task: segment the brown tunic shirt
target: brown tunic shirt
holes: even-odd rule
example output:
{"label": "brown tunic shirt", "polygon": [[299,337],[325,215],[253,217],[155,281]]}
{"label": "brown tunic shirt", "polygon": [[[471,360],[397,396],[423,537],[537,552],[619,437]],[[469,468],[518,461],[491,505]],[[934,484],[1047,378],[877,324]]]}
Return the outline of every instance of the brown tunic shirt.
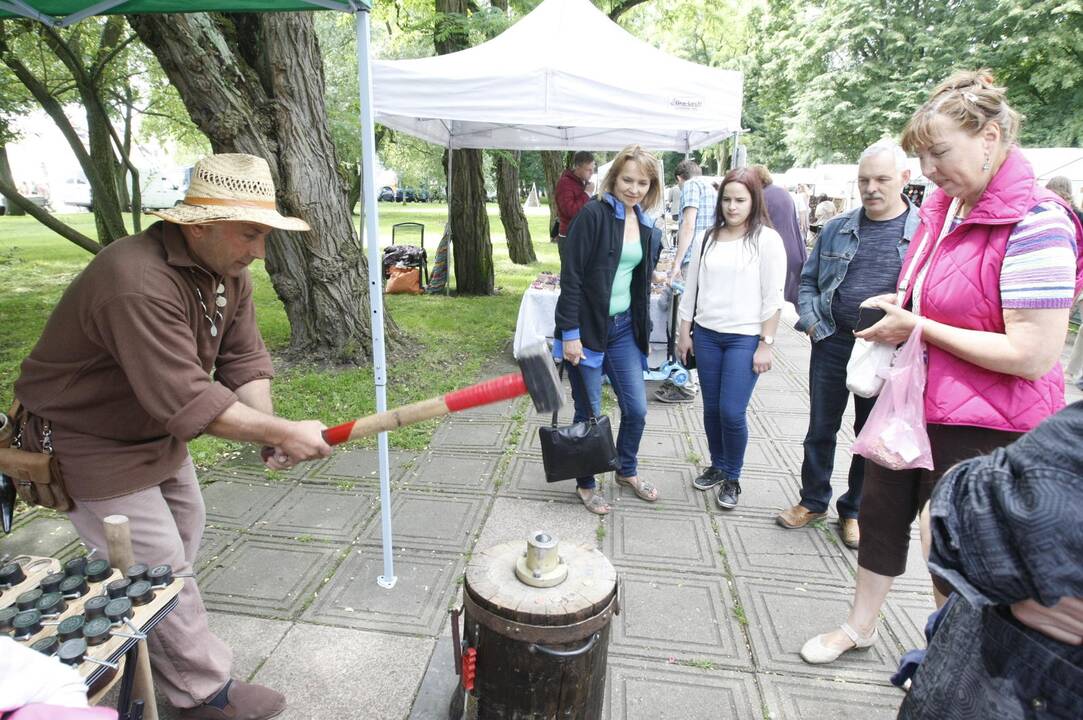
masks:
{"label": "brown tunic shirt", "polygon": [[[69,286],[48,321],[38,343],[22,365],[14,394],[36,418],[28,426],[24,448],[39,446],[40,417],[52,422],[54,448],[70,495],[77,500],[103,499],[131,493],[164,482],[180,467],[187,455],[185,442],[201,434],[208,424],[238,399],[233,390],[251,381],[273,376],[270,359],[255,322],[251,280],[247,270],[238,277],[219,279],[195,263],[176,224],[158,222],[140,234],[117,240],[101,251]],[[209,314],[214,317],[217,282],[224,283],[226,303],[214,337],[195,288],[201,292]]]}

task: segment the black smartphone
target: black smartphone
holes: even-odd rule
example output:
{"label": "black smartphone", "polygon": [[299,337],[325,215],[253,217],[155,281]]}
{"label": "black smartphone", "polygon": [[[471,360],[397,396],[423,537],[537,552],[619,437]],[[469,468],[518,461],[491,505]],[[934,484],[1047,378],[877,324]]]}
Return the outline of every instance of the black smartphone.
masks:
{"label": "black smartphone", "polygon": [[857,323],[854,328],[854,332],[859,332],[870,328],[886,316],[886,311],[880,308],[865,306],[859,306]]}

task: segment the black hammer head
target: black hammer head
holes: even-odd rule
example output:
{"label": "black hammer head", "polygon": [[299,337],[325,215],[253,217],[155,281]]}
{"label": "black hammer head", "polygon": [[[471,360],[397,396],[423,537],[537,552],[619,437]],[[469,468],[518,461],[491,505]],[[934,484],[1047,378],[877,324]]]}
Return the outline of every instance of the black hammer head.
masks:
{"label": "black hammer head", "polygon": [[524,351],[517,359],[523,379],[536,410],[541,413],[549,413],[557,411],[564,403],[563,389],[555,370],[554,362],[545,345],[541,344]]}

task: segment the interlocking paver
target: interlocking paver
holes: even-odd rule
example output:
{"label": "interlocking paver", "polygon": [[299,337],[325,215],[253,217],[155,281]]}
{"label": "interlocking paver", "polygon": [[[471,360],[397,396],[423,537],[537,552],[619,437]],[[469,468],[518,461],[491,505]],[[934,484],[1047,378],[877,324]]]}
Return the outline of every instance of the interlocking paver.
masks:
{"label": "interlocking paver", "polygon": [[453,448],[474,451],[487,451],[498,452],[502,450],[511,427],[509,422],[453,417],[442,423],[434,434],[432,444],[447,449]]}
{"label": "interlocking paver", "polygon": [[402,479],[403,485],[407,487],[424,488],[440,488],[467,491],[490,492],[495,476],[501,458],[495,455],[461,452],[457,453],[441,450],[432,450],[420,456]]}
{"label": "interlocking paver", "polygon": [[813,582],[838,587],[852,585],[853,576],[847,562],[841,555],[841,544],[826,540],[821,530],[811,526],[799,529],[785,530],[777,525],[773,514],[734,511],[723,516],[718,523],[729,563],[737,577],[777,578],[784,582]]}
{"label": "interlocking paver", "polygon": [[830,680],[797,677],[771,674],[761,676],[767,708],[772,719],[785,720],[894,720],[902,700],[902,692],[896,688],[838,679]]}
{"label": "interlocking paver", "polygon": [[604,717],[614,720],[713,720],[717,718],[761,718],[763,713],[754,674],[729,670],[707,669],[654,662],[650,663],[619,657],[610,657],[608,666],[606,707]]}
{"label": "interlocking paver", "polygon": [[0,556],[5,555],[17,556],[22,555],[53,556],[65,559],[71,555],[81,554],[80,541],[69,521],[63,517],[47,517],[40,513],[11,534],[0,537]]}
{"label": "interlocking paver", "polygon": [[[391,524],[395,548],[437,549],[452,552],[465,552],[490,502],[490,498],[474,495],[456,495],[440,492],[397,491],[392,496]],[[381,525],[377,522],[370,525],[361,536],[361,542],[368,544],[381,544]]]}
{"label": "interlocking paver", "polygon": [[[739,497],[739,510],[761,510],[776,513],[798,502],[800,498],[799,490],[800,486],[799,480],[791,473],[780,469],[769,471],[747,468],[742,471],[740,482],[742,491]],[[714,498],[715,492],[705,493],[712,509],[716,509]],[[731,513],[720,511],[723,517]]]}
{"label": "interlocking paver", "polygon": [[271,484],[266,482],[233,480],[215,482],[203,488],[207,522],[215,526],[242,529],[249,528],[286,495],[292,486],[285,484]]}
{"label": "interlocking paver", "polygon": [[[351,448],[337,450],[331,457],[305,477],[308,482],[324,482],[339,483],[342,479],[379,481],[379,459],[377,451],[370,449]],[[417,453],[393,451],[389,453],[389,479],[392,483],[400,479],[414,464]]]}
{"label": "interlocking paver", "polygon": [[610,651],[615,654],[638,656],[650,659],[674,658],[685,662],[708,661],[732,667],[747,669],[752,665],[742,629],[734,615],[734,597],[723,576],[693,576],[685,573],[621,569],[622,587],[621,614],[613,619]]}
{"label": "interlocking paver", "polygon": [[316,542],[302,543],[246,536],[242,538],[200,574],[200,586],[206,606],[212,609],[279,618],[294,618],[309,599],[341,553],[341,548]]}
{"label": "interlocking paver", "polygon": [[311,720],[315,718],[351,718],[394,719],[406,717],[434,645],[433,639],[399,636],[298,623],[293,626],[275,652],[254,676],[255,681],[278,689],[288,695],[290,705],[280,717],[284,720]]}
{"label": "interlocking paver", "polygon": [[349,542],[355,539],[362,529],[372,518],[378,510],[378,494],[374,488],[340,490],[324,487],[296,486],[252,527],[254,533],[307,539],[312,538],[331,541]]}
{"label": "interlocking paver", "polygon": [[223,552],[242,536],[238,531],[208,527],[204,531],[196,562],[196,571],[202,571],[210,564],[216,562]]}
{"label": "interlocking paver", "polygon": [[851,591],[849,587],[831,588],[805,583],[799,578],[788,584],[775,580],[746,579],[738,577],[736,581],[737,593],[748,621],[748,629],[757,668],[783,674],[860,679],[864,681],[885,683],[895,669],[898,655],[893,642],[883,633],[871,648],[847,653],[833,663],[825,665],[811,665],[804,663],[799,654],[800,647],[812,636],[835,628],[846,618],[851,599]]}
{"label": "interlocking paver", "polygon": [[[663,509],[688,510],[705,510],[705,494],[692,488],[692,481],[699,473],[699,468],[683,462],[666,463],[656,460],[639,462],[638,471],[640,477],[651,482],[658,488],[659,497],[654,506]],[[616,486],[612,495],[618,509],[635,508],[637,503],[644,503],[642,499],[638,498],[633,489],[627,486]]]}
{"label": "interlocking paver", "polygon": [[701,572],[718,572],[722,567],[719,545],[711,526],[710,517],[705,513],[675,513],[648,506],[612,512],[603,550],[617,567],[651,567],[667,570],[675,568]]}
{"label": "interlocking paver", "polygon": [[573,490],[568,490],[569,499],[574,502],[561,503],[500,497],[495,500],[480,534],[476,547],[487,548],[501,543],[518,540],[524,542],[529,532],[543,530],[558,538],[562,543],[582,543],[595,544],[599,525],[598,516],[591,514],[575,499]]}
{"label": "interlocking paver", "polygon": [[890,594],[884,608],[884,614],[887,624],[905,650],[924,647],[925,643],[924,629],[930,615],[935,609],[935,604],[929,592],[920,593],[902,592],[896,590]]}
{"label": "interlocking paver", "polygon": [[337,569],[332,579],[322,587],[316,599],[303,613],[304,620],[329,625],[404,633],[437,635],[443,627],[465,564],[462,555],[418,550],[396,550],[394,555],[395,587],[387,589],[377,585],[377,578],[383,574],[382,552],[379,548],[353,548],[348,557]]}

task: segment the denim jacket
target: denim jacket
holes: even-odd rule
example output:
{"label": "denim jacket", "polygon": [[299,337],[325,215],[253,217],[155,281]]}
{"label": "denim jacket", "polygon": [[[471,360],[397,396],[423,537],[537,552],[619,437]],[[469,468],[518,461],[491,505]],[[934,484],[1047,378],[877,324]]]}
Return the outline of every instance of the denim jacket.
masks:
{"label": "denim jacket", "polygon": [[[799,319],[795,326],[799,330],[805,332],[814,327],[811,338],[815,343],[834,334],[836,330],[831,304],[836,290],[844,279],[850,262],[856,253],[859,245],[858,231],[863,207],[837,216],[826,223],[802,270],[798,298]],[[903,237],[898,246],[900,262],[904,259],[910,242],[920,222],[917,206],[904,196],[908,208]]]}

